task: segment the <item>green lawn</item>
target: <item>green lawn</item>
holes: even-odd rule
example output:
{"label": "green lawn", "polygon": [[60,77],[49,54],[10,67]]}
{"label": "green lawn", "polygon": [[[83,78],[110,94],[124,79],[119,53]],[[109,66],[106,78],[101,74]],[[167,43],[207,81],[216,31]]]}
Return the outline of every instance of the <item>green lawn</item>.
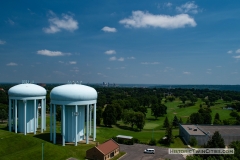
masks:
{"label": "green lawn", "polygon": [[[49,142],[49,118],[47,115],[47,129],[42,135],[39,131],[37,135],[29,134],[25,136],[21,134],[17,134],[13,133],[7,131],[6,124],[0,124],[0,160],[8,160],[15,159],[13,160],[24,159],[41,159],[42,153],[42,145],[44,142],[44,159],[66,159],[70,157],[74,157],[80,159],[84,159],[85,157],[86,150],[94,146],[94,144],[79,144],[77,147],[73,145],[67,145],[63,147],[59,144],[55,145]],[[189,107],[185,108],[176,107],[183,102],[177,100],[173,102],[168,102],[164,104],[167,106],[167,115],[163,116],[156,119],[151,114],[151,110],[149,107],[146,117],[145,125],[142,131],[138,131],[134,126],[134,130],[129,126],[124,125],[121,121],[117,121],[117,125],[113,125],[112,128],[101,126],[97,128],[97,136],[96,141],[102,143],[107,140],[115,136],[120,135],[124,135],[131,136],[140,140],[141,143],[148,143],[151,138],[158,140],[165,135],[165,130],[162,126],[165,118],[167,116],[171,123],[175,115],[179,118],[181,117],[185,123],[192,112],[197,112],[202,101],[198,100],[194,106]],[[221,120],[226,119],[231,119],[230,115],[229,115],[231,111],[222,109],[222,107],[226,105],[223,101],[219,100],[215,105],[211,107],[212,111],[212,119],[216,115],[214,114],[219,113]],[[172,147],[179,148],[186,147],[178,136],[179,132],[178,128],[172,130],[175,137],[174,142],[169,146]],[[60,124],[58,121],[57,126],[57,132],[60,133]],[[161,144],[156,144],[159,146]]]}
{"label": "green lawn", "polygon": [[38,159],[42,159],[42,145],[44,146],[44,150],[43,148],[44,154],[44,159],[49,159],[53,160],[66,159],[70,157],[74,157],[80,159],[84,159],[86,150],[94,146],[94,144],[79,144],[77,147],[73,145],[67,145],[64,147],[61,146],[61,144],[55,145],[50,142],[49,141],[49,133],[46,133],[38,134],[35,136],[32,134],[27,134],[25,137],[24,135],[19,133],[17,134],[5,130],[4,125],[0,125],[0,159],[3,160],[7,160]]}

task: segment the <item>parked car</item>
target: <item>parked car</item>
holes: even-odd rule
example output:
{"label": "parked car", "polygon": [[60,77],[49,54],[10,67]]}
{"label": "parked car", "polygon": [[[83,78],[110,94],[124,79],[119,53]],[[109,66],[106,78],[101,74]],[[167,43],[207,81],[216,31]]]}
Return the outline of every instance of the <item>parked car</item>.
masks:
{"label": "parked car", "polygon": [[144,150],[144,153],[154,154],[155,153],[155,149],[148,149]]}

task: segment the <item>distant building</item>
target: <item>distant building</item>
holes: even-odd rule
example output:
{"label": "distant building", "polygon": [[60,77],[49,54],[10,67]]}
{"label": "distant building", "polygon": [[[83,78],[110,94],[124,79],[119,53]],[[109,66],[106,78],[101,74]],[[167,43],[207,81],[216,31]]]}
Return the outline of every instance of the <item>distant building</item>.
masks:
{"label": "distant building", "polygon": [[102,144],[98,145],[98,144],[94,147],[86,151],[86,157],[87,159],[96,160],[108,160],[119,154],[120,148],[119,144],[113,140],[111,139],[107,141]]}
{"label": "distant building", "polygon": [[236,140],[240,141],[240,126],[230,125],[181,125],[180,123],[179,128],[179,134],[185,142],[188,145],[191,138],[191,137],[195,137],[198,142],[198,146],[199,145],[207,144],[208,140],[212,137],[215,131],[218,131],[223,139],[224,139],[225,145],[229,145],[232,141],[236,141]]}

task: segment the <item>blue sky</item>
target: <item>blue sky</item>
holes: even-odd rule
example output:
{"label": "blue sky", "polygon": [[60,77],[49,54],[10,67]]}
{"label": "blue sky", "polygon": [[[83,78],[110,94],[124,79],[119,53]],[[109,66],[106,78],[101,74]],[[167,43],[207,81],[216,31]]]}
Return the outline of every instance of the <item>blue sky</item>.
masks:
{"label": "blue sky", "polygon": [[11,1],[1,2],[0,27],[0,82],[20,82],[24,80],[33,80],[39,83],[65,83],[69,81],[81,81],[85,83],[100,83],[104,82],[115,83],[155,84],[240,84],[240,0],[229,1],[225,0],[173,1],[152,1],[106,0],[56,1]]}

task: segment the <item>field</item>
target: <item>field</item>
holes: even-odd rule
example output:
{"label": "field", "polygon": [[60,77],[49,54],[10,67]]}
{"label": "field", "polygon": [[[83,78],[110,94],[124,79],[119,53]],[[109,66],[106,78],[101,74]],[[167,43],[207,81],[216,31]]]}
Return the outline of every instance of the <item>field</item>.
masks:
{"label": "field", "polygon": [[[44,145],[44,159],[66,159],[72,157],[80,159],[84,159],[86,150],[94,146],[96,144],[79,144],[76,148],[74,145],[70,144],[63,147],[59,144],[55,145],[49,142],[49,126],[47,126],[47,131],[43,133],[38,133],[37,135],[29,134],[25,136],[22,134],[18,134],[7,132],[6,124],[0,124],[0,160],[23,159],[42,159],[42,145]],[[151,111],[149,108],[146,118],[146,123],[142,131],[138,131],[134,130],[130,127],[125,125],[120,121],[117,122],[117,125],[113,125],[112,128],[101,126],[97,126],[97,136],[96,141],[101,143],[114,136],[121,135],[133,136],[135,138],[139,139],[141,143],[147,143],[152,138],[158,140],[165,135],[165,129],[162,127],[165,116],[160,118],[156,119],[151,115]],[[179,118],[181,117],[184,123],[185,122],[192,112],[198,112],[199,106],[202,103],[200,99],[194,106],[185,108],[180,108],[176,106],[183,103],[177,99],[176,101],[164,103],[167,107],[167,116],[170,122],[172,121],[175,114]],[[211,107],[212,111],[212,118],[217,113],[219,113],[221,119],[231,119],[229,113],[232,111],[228,110],[223,110],[222,108],[225,104],[223,101],[219,100],[215,106]],[[186,147],[178,136],[179,132],[177,128],[173,130],[173,135],[176,136],[174,143],[171,144],[170,147]],[[49,117],[47,117],[47,124],[49,124]],[[60,127],[56,130],[60,133]],[[161,144],[157,144],[158,146]]]}

